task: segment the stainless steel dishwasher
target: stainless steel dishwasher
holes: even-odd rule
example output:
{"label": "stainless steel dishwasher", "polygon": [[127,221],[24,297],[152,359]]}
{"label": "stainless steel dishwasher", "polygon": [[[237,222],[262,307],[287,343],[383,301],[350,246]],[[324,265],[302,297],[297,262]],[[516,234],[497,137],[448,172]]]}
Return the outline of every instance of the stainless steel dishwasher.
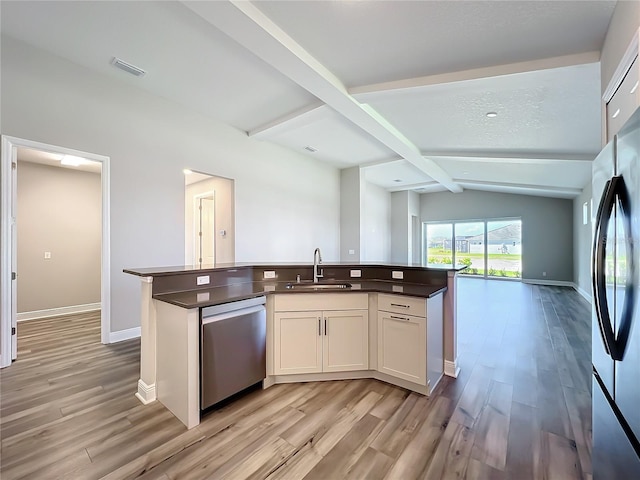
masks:
{"label": "stainless steel dishwasher", "polygon": [[203,308],[201,312],[200,353],[201,411],[218,402],[238,392],[263,380],[266,376],[266,321],[265,296]]}

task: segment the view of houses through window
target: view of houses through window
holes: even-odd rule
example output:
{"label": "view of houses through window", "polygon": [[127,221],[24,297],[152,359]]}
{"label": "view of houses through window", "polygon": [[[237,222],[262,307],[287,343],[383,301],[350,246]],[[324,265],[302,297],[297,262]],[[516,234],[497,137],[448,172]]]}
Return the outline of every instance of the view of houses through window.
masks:
{"label": "view of houses through window", "polygon": [[429,264],[463,264],[469,266],[461,274],[489,277],[498,277],[521,278],[521,256],[522,252],[521,237],[521,218],[508,219],[423,223],[423,231],[425,248],[423,262]]}

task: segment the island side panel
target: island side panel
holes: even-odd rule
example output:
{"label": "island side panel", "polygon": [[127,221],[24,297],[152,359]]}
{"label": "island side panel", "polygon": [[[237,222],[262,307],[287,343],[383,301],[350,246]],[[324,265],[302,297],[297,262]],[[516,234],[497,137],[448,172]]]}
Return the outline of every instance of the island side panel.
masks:
{"label": "island side panel", "polygon": [[457,271],[447,271],[447,289],[444,295],[443,301],[444,327],[444,371],[445,375],[456,378],[458,376],[460,369],[457,363],[457,305],[456,301],[457,289]]}
{"label": "island side panel", "polygon": [[153,281],[153,277],[141,277],[141,335],[140,358],[140,378],[138,382],[138,389],[136,396],[144,405],[155,401],[157,397],[156,386],[156,314],[155,303],[152,298]]}
{"label": "island side panel", "polygon": [[190,429],[199,424],[200,416],[199,385],[199,344],[200,314],[199,309],[186,309],[159,301],[154,301],[156,305],[157,319],[157,392],[158,400]]}

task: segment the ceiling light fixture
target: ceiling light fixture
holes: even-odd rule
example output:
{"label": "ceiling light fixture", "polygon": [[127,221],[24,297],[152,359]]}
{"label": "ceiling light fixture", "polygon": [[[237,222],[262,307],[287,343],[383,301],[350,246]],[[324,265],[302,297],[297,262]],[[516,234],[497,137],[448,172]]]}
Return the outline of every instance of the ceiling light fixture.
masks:
{"label": "ceiling light fixture", "polygon": [[488,112],[487,114],[486,112],[486,117],[490,118],[494,118],[498,116],[498,113],[496,112]]}
{"label": "ceiling light fixture", "polygon": [[120,59],[116,57],[113,57],[111,64],[120,69],[135,76],[140,77],[146,74],[146,71],[142,69]]}
{"label": "ceiling light fixture", "polygon": [[61,159],[60,161],[62,165],[69,166],[77,167],[83,164],[86,160],[83,158],[75,156],[69,155],[64,155]]}
{"label": "ceiling light fixture", "polygon": [[308,145],[304,147],[304,149],[312,153],[314,153],[318,151],[317,148],[316,148],[312,146]]}

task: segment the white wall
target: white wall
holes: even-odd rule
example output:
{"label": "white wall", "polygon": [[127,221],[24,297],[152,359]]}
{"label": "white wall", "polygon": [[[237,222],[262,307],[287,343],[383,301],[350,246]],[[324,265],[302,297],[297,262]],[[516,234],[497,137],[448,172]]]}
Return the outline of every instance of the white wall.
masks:
{"label": "white wall", "polygon": [[640,27],[640,1],[618,1],[611,19],[601,54],[601,91],[604,93],[611,79],[634,35]]}
{"label": "white wall", "polygon": [[55,56],[3,36],[1,58],[2,134],[108,156],[111,160],[111,313],[112,332],[139,326],[140,308],[140,279],[122,273],[122,268],[176,265],[183,265],[185,246],[184,178],[181,170],[186,167],[236,180],[236,261],[311,261],[314,247],[321,247],[326,261],[339,258],[339,214],[340,190],[338,170],[297,153],[249,138],[242,132],[132,87],[122,84]]}
{"label": "white wall", "polygon": [[[22,313],[99,303],[101,290],[100,268],[101,264],[101,179],[99,174],[64,168],[19,161],[17,173],[17,255],[18,271],[17,284],[18,296],[17,312]],[[51,253],[51,258],[44,259],[44,251]]]}
{"label": "white wall", "polygon": [[361,236],[363,249],[361,259],[363,261],[378,262],[388,262],[390,257],[391,231],[390,233],[391,217],[391,194],[383,188],[367,182],[363,182],[363,208],[361,212]]}
{"label": "white wall", "polygon": [[[574,282],[582,294],[591,298],[591,263],[590,263],[592,235],[592,224],[591,219],[593,214],[591,201],[592,193],[591,183],[589,182],[584,188],[580,196],[573,200],[574,236]],[[583,206],[585,202],[587,203],[588,215],[588,221],[586,225],[583,222]],[[593,208],[597,208],[597,203]]]}

